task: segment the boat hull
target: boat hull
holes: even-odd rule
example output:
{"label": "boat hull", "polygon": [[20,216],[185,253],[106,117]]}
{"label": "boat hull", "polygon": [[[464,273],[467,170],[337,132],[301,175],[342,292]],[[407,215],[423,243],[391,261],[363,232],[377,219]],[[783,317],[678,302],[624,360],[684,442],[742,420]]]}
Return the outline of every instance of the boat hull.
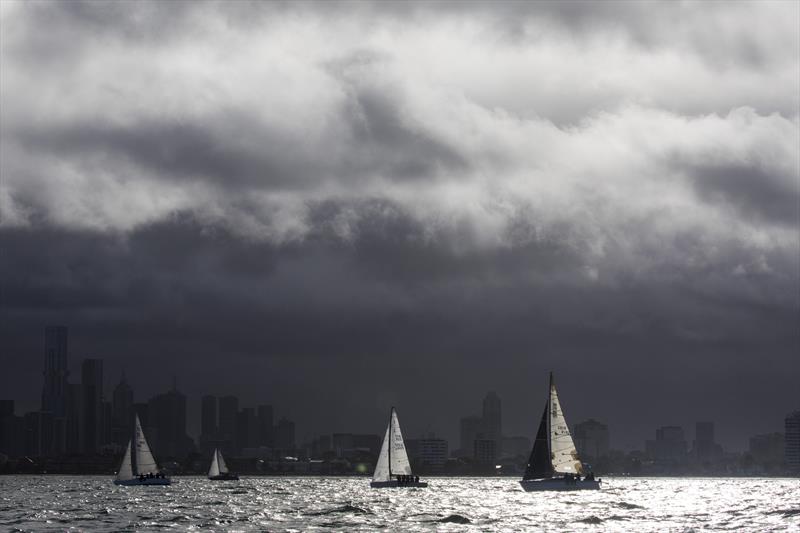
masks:
{"label": "boat hull", "polygon": [[541,491],[566,491],[589,490],[600,490],[601,480],[578,481],[572,480],[567,480],[563,478],[546,478],[544,479],[524,480],[520,481],[520,485],[526,492]]}
{"label": "boat hull", "polygon": [[222,481],[237,481],[239,480],[239,476],[235,474],[218,474],[220,475],[213,476],[209,476],[208,478],[209,480]]}
{"label": "boat hull", "polygon": [[428,482],[411,482],[401,483],[396,480],[390,480],[388,481],[372,481],[370,484],[371,488],[406,488],[410,487],[415,488],[424,488],[428,486]]}
{"label": "boat hull", "polygon": [[124,480],[114,480],[114,485],[127,486],[153,486],[157,485],[160,486],[171,485],[171,479],[167,478],[146,478],[143,480],[136,479]]}

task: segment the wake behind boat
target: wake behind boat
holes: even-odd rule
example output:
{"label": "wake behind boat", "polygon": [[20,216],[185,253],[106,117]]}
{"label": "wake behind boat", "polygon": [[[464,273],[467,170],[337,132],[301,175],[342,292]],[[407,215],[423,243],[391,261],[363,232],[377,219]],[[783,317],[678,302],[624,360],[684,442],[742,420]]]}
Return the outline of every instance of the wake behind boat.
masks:
{"label": "wake behind boat", "polygon": [[390,412],[389,421],[373,476],[370,486],[374,488],[417,487],[428,487],[427,482],[420,482],[418,476],[413,476],[402,435],[400,429],[399,422],[394,406]]}
{"label": "wake behind boat", "polygon": [[524,491],[559,490],[596,490],[600,488],[600,479],[596,480],[591,473],[581,480],[584,471],[560,405],[553,377],[551,371],[548,397],[524,476],[520,483]]}
{"label": "wake behind boat", "polygon": [[229,472],[229,470],[220,451],[215,449],[211,465],[208,474],[208,479],[213,480],[239,480],[239,476],[237,474]]}
{"label": "wake behind boat", "polygon": [[116,485],[130,486],[149,485],[170,485],[171,481],[169,477],[161,473],[152,454],[144,434],[137,414],[135,418],[134,436],[129,442],[117,475],[114,481]]}

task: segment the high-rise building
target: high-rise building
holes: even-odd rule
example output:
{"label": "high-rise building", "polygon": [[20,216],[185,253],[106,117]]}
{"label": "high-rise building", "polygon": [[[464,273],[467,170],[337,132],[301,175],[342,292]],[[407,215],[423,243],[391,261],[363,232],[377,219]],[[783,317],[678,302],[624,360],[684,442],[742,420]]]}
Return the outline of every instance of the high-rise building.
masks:
{"label": "high-rise building", "polygon": [[784,449],[786,467],[790,473],[800,473],[800,411],[795,411],[785,417]]}
{"label": "high-rise building", "polygon": [[774,433],[755,435],[749,439],[749,443],[748,452],[757,463],[765,464],[778,465],[784,461],[784,442],[785,438],[783,433],[774,432]]}
{"label": "high-rise building", "polygon": [[14,406],[14,400],[0,400],[0,417],[7,416],[13,416],[15,411]]}
{"label": "high-rise building", "polygon": [[206,438],[216,437],[218,432],[217,417],[217,397],[212,395],[204,395],[201,400],[201,437]]}
{"label": "high-rise building", "polygon": [[721,458],[722,454],[722,447],[715,442],[715,431],[713,422],[696,422],[696,435],[693,447],[693,455],[697,460],[702,462],[715,460]]}
{"label": "high-rise building", "polygon": [[678,426],[664,426],[656,430],[656,439],[646,441],[646,452],[649,456],[658,461],[668,463],[677,463],[684,462],[687,456],[687,443],[684,437],[684,433],[682,428]]}
{"label": "high-rise building", "polygon": [[237,423],[236,428],[237,432],[237,436],[236,440],[238,449],[250,448],[254,448],[258,446],[258,436],[259,428],[255,409],[251,407],[241,408],[237,416]]}
{"label": "high-rise building", "polygon": [[274,423],[273,418],[273,407],[270,405],[259,405],[257,411],[258,424],[259,428],[258,435],[258,445],[263,446],[272,447],[274,443],[273,428]]}
{"label": "high-rise building", "polygon": [[60,326],[47,326],[45,332],[44,384],[42,394],[42,410],[50,413],[55,417],[64,417],[67,409],[68,380],[68,331],[66,327]]}
{"label": "high-rise building", "polygon": [[183,457],[194,449],[191,439],[186,435],[186,397],[174,388],[173,390],[156,396],[148,401],[148,426],[152,429],[154,447],[161,457]]}
{"label": "high-rise building", "polygon": [[448,457],[448,442],[444,439],[439,439],[431,435],[425,438],[415,439],[409,439],[405,442],[409,457],[411,461],[415,466],[427,471],[436,472],[441,472],[445,467]]}
{"label": "high-rise building", "polygon": [[4,454],[12,458],[24,455],[25,439],[25,433],[24,418],[15,415],[14,400],[0,400],[0,454]]}
{"label": "high-rise building", "polygon": [[96,453],[103,443],[101,437],[103,430],[102,424],[103,414],[103,361],[99,359],[88,358],[83,360],[81,368],[81,382],[84,396],[83,407],[84,413],[83,417],[84,453]]}
{"label": "high-rise building", "polygon": [[495,439],[483,438],[479,434],[479,437],[473,441],[473,458],[477,463],[485,465],[491,465],[495,464],[498,457]]}
{"label": "high-rise building", "polygon": [[237,398],[233,396],[225,396],[219,398],[219,430],[220,436],[224,439],[230,440],[231,442],[235,441],[236,435],[236,428],[237,416],[239,409],[239,403]]}
{"label": "high-rise building", "polygon": [[581,459],[586,460],[595,460],[608,454],[609,448],[609,433],[608,426],[600,422],[593,419],[589,419],[575,425],[573,429],[573,438],[578,452]]}
{"label": "high-rise building", "polygon": [[460,447],[458,452],[461,457],[472,457],[474,454],[474,442],[478,434],[482,431],[483,421],[481,417],[472,415],[460,419],[460,439],[459,443]]}
{"label": "high-rise building", "polygon": [[85,398],[84,389],[82,384],[68,384],[67,389],[67,405],[65,433],[65,447],[67,452],[73,454],[79,454],[84,452],[85,448],[85,431],[86,427],[85,420]]}
{"label": "high-rise building", "polygon": [[112,399],[112,414],[111,412],[112,426],[111,437],[113,442],[120,445],[126,445],[131,438],[133,425],[133,404],[134,396],[133,391],[127,382],[124,372],[121,377],[120,381],[114,389]]}
{"label": "high-rise building", "polygon": [[25,453],[30,456],[37,457],[47,456],[52,454],[53,446],[53,425],[52,421],[53,417],[50,412],[42,411],[38,411],[25,414],[24,419],[25,441]]}
{"label": "high-rise building", "polygon": [[294,450],[295,446],[295,426],[294,422],[282,417],[278,422],[275,429],[275,448],[286,452]]}

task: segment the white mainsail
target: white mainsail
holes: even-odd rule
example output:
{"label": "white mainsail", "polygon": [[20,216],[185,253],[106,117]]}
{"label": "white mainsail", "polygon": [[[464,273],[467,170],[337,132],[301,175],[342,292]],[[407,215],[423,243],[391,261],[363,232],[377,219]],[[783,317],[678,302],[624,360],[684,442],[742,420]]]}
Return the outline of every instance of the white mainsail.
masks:
{"label": "white mainsail", "polygon": [[143,431],[137,414],[135,418],[135,428],[136,466],[136,470],[135,474],[139,475],[151,473],[158,473],[159,469],[151,452]]}
{"label": "white mainsail", "polygon": [[412,471],[408,458],[397,415],[393,407],[392,409],[389,424],[388,424],[376,466],[374,472],[373,481],[389,481],[391,476],[400,475],[411,475]]}
{"label": "white mainsail", "polygon": [[221,452],[217,450],[216,454],[218,463],[218,468],[220,473],[225,474],[229,473],[229,471]]}
{"label": "white mainsail", "polygon": [[567,473],[580,474],[583,472],[582,465],[565,419],[558,397],[555,385],[551,376],[550,393],[550,415],[549,419],[550,431],[550,445],[551,459],[553,470],[558,473]]}
{"label": "white mainsail", "polygon": [[129,441],[123,459],[116,477],[117,480],[129,480],[134,478],[132,469],[131,458],[131,441]]}
{"label": "white mainsail", "polygon": [[219,476],[220,472],[218,460],[218,452],[215,448],[210,468],[208,472],[208,477],[212,477]]}

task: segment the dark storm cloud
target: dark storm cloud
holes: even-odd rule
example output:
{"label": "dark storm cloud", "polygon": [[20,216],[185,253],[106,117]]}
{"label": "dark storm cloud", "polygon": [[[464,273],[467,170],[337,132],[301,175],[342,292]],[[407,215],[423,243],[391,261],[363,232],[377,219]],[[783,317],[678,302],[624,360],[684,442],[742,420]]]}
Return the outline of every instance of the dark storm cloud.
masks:
{"label": "dark storm cloud", "polygon": [[[568,370],[581,385],[568,395],[586,403],[600,381],[608,394],[590,414],[628,425],[710,400],[709,416],[723,416],[728,403],[758,417],[730,393],[745,375],[757,374],[766,385],[759,393],[771,409],[784,409],[790,376],[797,376],[798,265],[798,5],[794,3],[548,2],[336,3],[158,2],[108,3],[76,2],[0,2],[0,134],[0,286],[4,358],[24,358],[24,371],[38,379],[41,325],[64,322],[75,331],[77,352],[101,356],[119,366],[140,357],[161,374],[181,372],[197,393],[217,387],[215,377],[226,372],[248,402],[269,390],[276,402],[296,405],[296,415],[326,431],[370,428],[346,426],[349,411],[382,417],[385,402],[402,400],[445,432],[481,390],[495,386],[507,400],[512,431],[527,431],[525,409],[533,394],[529,377],[551,368]],[[651,391],[641,404],[621,413],[620,395]],[[0,383],[20,397],[30,386],[7,380]],[[441,401],[441,413],[430,413],[430,401]],[[142,372],[151,393],[160,386]],[[318,411],[320,397],[331,410]]]}

